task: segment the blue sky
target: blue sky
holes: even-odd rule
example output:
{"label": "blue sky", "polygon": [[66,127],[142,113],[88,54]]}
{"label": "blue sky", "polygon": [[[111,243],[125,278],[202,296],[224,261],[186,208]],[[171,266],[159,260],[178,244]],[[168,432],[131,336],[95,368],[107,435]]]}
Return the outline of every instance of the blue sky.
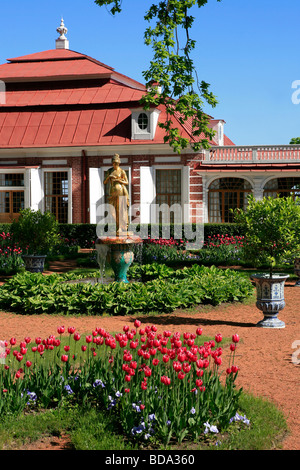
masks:
{"label": "blue sky", "polygon": [[[292,95],[296,90],[292,88],[292,83],[300,78],[300,0],[224,0],[220,3],[215,0],[209,0],[207,5],[200,9],[196,8],[194,12],[196,18],[191,36],[198,42],[193,57],[200,78],[211,84],[211,89],[218,98],[219,104],[213,109],[206,107],[205,111],[214,117],[226,120],[225,133],[238,145],[275,145],[288,144],[291,138],[300,136],[300,104],[293,104]],[[70,49],[87,54],[113,67],[118,71],[139,81],[144,82],[142,74],[152,56],[151,48],[144,45],[143,36],[146,25],[143,15],[153,0],[123,0],[123,12],[113,18],[105,8],[96,6],[93,0],[52,0],[48,2],[33,0],[16,0],[1,3],[1,29],[0,64],[9,58],[55,48],[56,31],[62,15],[69,30],[67,36],[70,42]]]}

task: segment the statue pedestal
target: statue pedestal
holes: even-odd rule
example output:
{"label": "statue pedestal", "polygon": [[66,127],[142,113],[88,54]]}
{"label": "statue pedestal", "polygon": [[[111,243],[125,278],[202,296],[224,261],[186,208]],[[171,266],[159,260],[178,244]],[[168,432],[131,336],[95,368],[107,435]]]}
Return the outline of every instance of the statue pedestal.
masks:
{"label": "statue pedestal", "polygon": [[110,235],[99,237],[96,241],[95,245],[98,252],[97,247],[102,245],[106,245],[109,247],[108,260],[114,272],[116,282],[123,282],[128,283],[127,276],[127,272],[134,259],[133,245],[142,243],[142,239],[130,232],[126,232],[122,233],[119,233],[118,236],[108,236]]}

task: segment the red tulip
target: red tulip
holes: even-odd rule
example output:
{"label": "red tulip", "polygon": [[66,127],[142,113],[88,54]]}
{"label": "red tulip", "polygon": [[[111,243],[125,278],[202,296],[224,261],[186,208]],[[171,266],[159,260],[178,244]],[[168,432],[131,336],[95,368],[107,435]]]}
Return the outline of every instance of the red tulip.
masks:
{"label": "red tulip", "polygon": [[74,327],[68,327],[68,332],[69,334],[73,334],[74,333],[76,328]]}
{"label": "red tulip", "polygon": [[219,332],[219,334],[216,334],[215,339],[217,343],[221,342],[222,340],[222,336]]}
{"label": "red tulip", "polygon": [[218,357],[215,358],[215,363],[217,366],[221,365],[222,361],[222,358],[218,356]]}
{"label": "red tulip", "polygon": [[74,335],[74,339],[75,341],[79,341],[80,339],[80,334],[79,333],[75,333]]}
{"label": "red tulip", "polygon": [[26,363],[26,365],[29,369],[30,366],[31,368],[32,362],[28,360]]}
{"label": "red tulip", "polygon": [[239,335],[237,334],[235,334],[232,336],[232,340],[234,343],[238,343],[239,341]]}
{"label": "red tulip", "polygon": [[62,363],[63,362],[67,362],[68,360],[68,355],[62,355],[61,358]]}
{"label": "red tulip", "polygon": [[17,344],[16,343],[16,338],[11,338],[10,340],[10,344],[13,345]]}

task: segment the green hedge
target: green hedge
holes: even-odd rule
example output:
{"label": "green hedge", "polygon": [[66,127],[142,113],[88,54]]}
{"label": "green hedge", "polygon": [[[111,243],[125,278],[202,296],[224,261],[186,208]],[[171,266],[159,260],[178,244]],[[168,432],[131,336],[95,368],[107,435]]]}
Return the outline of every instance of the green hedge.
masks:
{"label": "green hedge", "polygon": [[253,288],[249,279],[233,271],[195,265],[195,266],[181,270],[172,271],[160,266],[161,275],[157,275],[151,266],[143,267],[144,273],[148,269],[149,280],[154,275],[158,277],[147,282],[118,283],[114,282],[109,284],[73,283],[63,282],[79,278],[75,274],[46,276],[26,272],[15,276],[0,287],[0,309],[8,311],[12,311],[22,314],[77,314],[100,315],[104,314],[113,315],[146,314],[151,312],[162,313],[169,313],[178,308],[188,308],[200,304],[218,305],[224,302],[241,301],[253,294]]}
{"label": "green hedge", "polygon": [[[96,232],[96,224],[59,224],[60,233],[69,240],[74,239],[78,241],[79,246],[84,247],[96,240],[97,236]],[[204,224],[204,239],[207,240],[208,236],[221,235],[235,236],[239,235],[243,235],[241,228],[238,224],[227,223],[225,224]],[[181,233],[184,235],[184,231],[180,225],[178,226],[171,225],[170,227],[158,224],[148,224],[141,226],[136,226],[136,231],[148,234],[149,237],[154,234],[159,234],[160,238],[164,236],[164,230],[166,234],[170,233],[170,237],[174,237],[174,232]],[[195,234],[196,230],[196,225],[192,223],[190,228]]]}
{"label": "green hedge", "polygon": [[[96,224],[59,224],[59,231],[62,236],[71,242],[74,241],[82,248],[91,247],[97,238],[96,230],[97,226]],[[204,224],[204,239],[207,240],[208,236],[221,235],[226,235],[230,236],[243,235],[240,225],[232,223],[216,224],[208,224]],[[144,224],[146,225],[134,227],[138,231],[149,235],[158,233],[160,237],[162,237],[165,229],[167,234],[170,233],[170,237],[174,237],[174,231],[184,234],[184,231],[181,225],[171,225],[169,230],[169,225],[153,224]],[[4,231],[6,233],[10,232],[11,224],[0,224],[0,233]],[[196,224],[189,224],[191,225],[190,229],[194,232],[196,232]]]}

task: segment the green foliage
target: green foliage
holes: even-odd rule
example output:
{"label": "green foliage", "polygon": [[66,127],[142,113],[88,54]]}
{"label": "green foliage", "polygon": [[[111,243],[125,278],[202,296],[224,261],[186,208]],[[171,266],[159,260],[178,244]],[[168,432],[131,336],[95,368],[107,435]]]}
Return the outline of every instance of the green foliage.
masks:
{"label": "green foliage", "polygon": [[290,145],[299,145],[300,143],[300,137],[295,137],[297,138],[292,138],[290,141]]}
{"label": "green foliage", "polygon": [[21,248],[24,254],[37,255],[43,255],[48,254],[51,249],[59,243],[58,227],[58,223],[54,215],[47,211],[43,214],[40,210],[34,211],[29,208],[20,212],[20,216],[18,220],[14,220],[11,226],[11,230],[15,241]]}
{"label": "green foliage", "polygon": [[300,211],[299,200],[294,201],[292,197],[282,198],[276,198],[270,197],[257,200],[252,195],[248,197],[248,204],[246,210],[236,209],[234,213],[236,222],[242,225],[247,242],[244,247],[246,259],[250,260],[257,265],[268,264],[270,273],[271,275],[277,263],[281,262],[293,256],[300,251]]}
{"label": "green foliage", "polygon": [[[252,295],[253,288],[251,282],[234,271],[194,265],[193,267],[180,270],[171,270],[167,267],[147,266],[142,267],[143,275],[151,279],[147,282],[118,283],[114,282],[110,284],[74,283],[66,282],[86,277],[99,276],[95,271],[91,274],[87,273],[80,276],[74,274],[45,276],[38,274],[26,272],[15,276],[0,287],[0,309],[17,312],[23,314],[80,314],[99,315],[103,314],[116,315],[127,315],[139,313],[146,314],[152,312],[168,313],[178,308],[188,308],[202,303],[216,305],[224,302],[241,301]],[[159,273],[158,278],[152,278],[155,274],[155,270]]]}
{"label": "green foliage", "polygon": [[[191,55],[196,46],[196,41],[189,36],[195,19],[191,13],[194,6],[200,8],[206,4],[208,0],[163,0],[165,1],[154,2],[149,8],[144,17],[149,24],[144,35],[145,44],[153,48],[153,58],[150,62],[148,70],[143,72],[147,88],[147,94],[142,98],[141,103],[145,110],[162,105],[166,108],[167,114],[165,122],[159,122],[159,126],[165,130],[165,142],[168,142],[175,152],[179,153],[190,144],[194,151],[198,151],[204,148],[209,148],[209,140],[213,138],[214,132],[209,126],[209,117],[203,111],[204,102],[215,108],[217,102],[216,98],[209,90],[209,84],[204,81],[199,81]],[[94,0],[100,6],[109,6],[113,15],[121,12],[121,0]],[[190,140],[181,136],[180,130],[173,123],[177,120],[182,125],[189,120],[192,128]],[[160,92],[156,85],[160,86]]]}

